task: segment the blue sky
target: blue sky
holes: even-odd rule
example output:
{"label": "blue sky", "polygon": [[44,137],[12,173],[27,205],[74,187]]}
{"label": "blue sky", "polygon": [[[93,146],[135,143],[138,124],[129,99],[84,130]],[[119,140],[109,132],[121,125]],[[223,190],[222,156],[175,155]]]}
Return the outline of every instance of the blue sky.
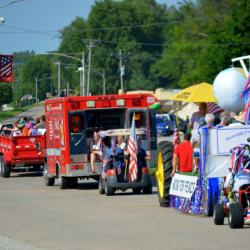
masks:
{"label": "blue sky", "polygon": [[[0,16],[5,18],[6,20],[4,24],[0,24],[0,54],[11,54],[14,52],[29,50],[33,50],[37,53],[43,53],[47,51],[55,50],[58,48],[60,40],[56,37],[53,36],[57,34],[56,32],[69,24],[74,20],[76,16],[87,17],[94,0],[21,0],[17,3],[1,8],[1,7],[14,0],[0,0],[0,12]],[[160,3],[164,3],[168,5],[177,4],[177,0],[156,0]],[[46,34],[31,33],[30,31],[44,31]]]}

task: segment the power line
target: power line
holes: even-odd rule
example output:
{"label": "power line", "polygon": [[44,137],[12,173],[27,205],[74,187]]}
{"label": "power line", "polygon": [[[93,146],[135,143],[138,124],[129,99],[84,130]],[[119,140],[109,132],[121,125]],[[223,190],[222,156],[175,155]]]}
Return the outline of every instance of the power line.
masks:
{"label": "power line", "polygon": [[12,1],[1,6],[0,5],[0,9],[1,9],[14,4],[25,1],[29,1],[27,0],[14,0]]}
{"label": "power line", "polygon": [[4,24],[3,26],[8,28],[22,31],[26,33],[33,33],[47,35],[52,37],[53,38],[57,37],[58,39],[59,37],[60,36],[50,34],[49,32],[44,31],[40,31],[28,29],[14,26]]}

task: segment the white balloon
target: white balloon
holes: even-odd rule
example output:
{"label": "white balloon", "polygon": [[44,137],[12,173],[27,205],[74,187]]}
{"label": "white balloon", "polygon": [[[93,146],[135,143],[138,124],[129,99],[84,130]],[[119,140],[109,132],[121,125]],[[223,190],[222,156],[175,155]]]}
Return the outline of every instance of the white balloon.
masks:
{"label": "white balloon", "polygon": [[223,109],[227,111],[235,112],[239,112],[243,110],[244,108],[244,101],[242,97],[241,96],[243,92],[246,82],[247,79],[242,69],[240,68],[236,68],[232,67],[234,68],[229,68],[220,72],[216,77],[214,81],[213,87],[213,91],[216,98],[218,102],[218,105]]}

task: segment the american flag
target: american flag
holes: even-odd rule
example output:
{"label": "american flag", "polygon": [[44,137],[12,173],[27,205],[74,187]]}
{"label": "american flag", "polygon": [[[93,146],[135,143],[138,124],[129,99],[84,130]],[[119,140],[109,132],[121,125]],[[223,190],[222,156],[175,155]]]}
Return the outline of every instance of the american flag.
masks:
{"label": "american flag", "polygon": [[245,105],[242,116],[244,119],[246,124],[249,125],[250,123],[250,75],[249,75],[243,91],[242,96],[244,99]]}
{"label": "american flag", "polygon": [[129,172],[128,170],[129,177],[129,181],[133,182],[134,181],[137,179],[138,170],[137,159],[137,147],[136,136],[135,119],[134,114],[133,116],[132,123],[131,127],[130,136],[128,144],[128,152],[130,155]]}
{"label": "american flag", "polygon": [[242,97],[246,95],[249,96],[247,95],[250,89],[250,75],[249,75],[244,88],[242,95]]}
{"label": "american flag", "polygon": [[11,82],[13,81],[12,68],[12,64],[13,56],[11,55],[0,55],[0,82]]}
{"label": "american flag", "polygon": [[207,103],[207,112],[210,113],[214,114],[225,111],[217,105],[219,104],[217,104],[212,102],[208,102],[210,103]]}

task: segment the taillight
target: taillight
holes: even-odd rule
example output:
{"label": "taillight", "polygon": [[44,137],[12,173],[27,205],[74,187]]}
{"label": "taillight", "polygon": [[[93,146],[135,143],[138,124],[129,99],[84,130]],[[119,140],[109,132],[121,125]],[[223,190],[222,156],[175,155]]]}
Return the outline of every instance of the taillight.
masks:
{"label": "taillight", "polygon": [[71,170],[82,170],[83,168],[83,166],[81,165],[73,165],[69,168],[71,168]]}
{"label": "taillight", "polygon": [[106,176],[116,176],[116,172],[115,169],[110,169],[106,171]]}

